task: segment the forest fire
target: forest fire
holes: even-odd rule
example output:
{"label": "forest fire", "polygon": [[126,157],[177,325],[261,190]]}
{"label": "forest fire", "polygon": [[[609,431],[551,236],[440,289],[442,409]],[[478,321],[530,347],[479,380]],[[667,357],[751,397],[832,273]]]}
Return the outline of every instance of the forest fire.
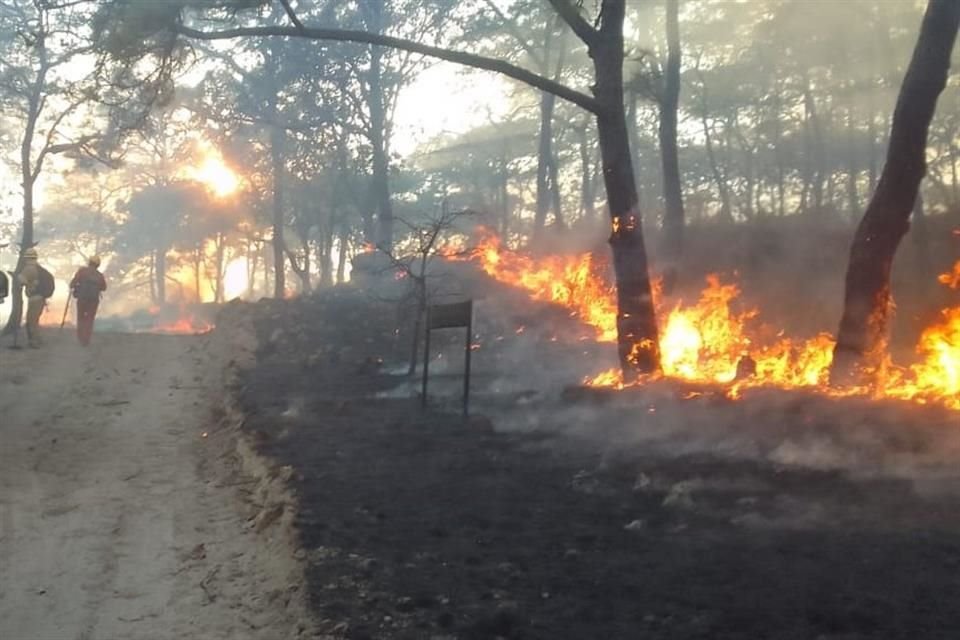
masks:
{"label": "forest fire", "polygon": [[[917,345],[918,362],[910,366],[898,366],[888,360],[875,388],[837,389],[827,384],[835,339],[825,332],[807,339],[792,339],[759,322],[760,311],[754,307],[738,311],[739,287],[711,273],[696,303],[689,305],[681,300],[669,307],[655,289],[655,300],[661,325],[660,346],[664,376],[700,384],[724,385],[728,397],[738,397],[744,388],[768,386],[786,389],[811,388],[832,395],[870,395],[940,404],[960,410],[960,306],[942,310],[942,320],[924,330]],[[616,301],[613,289],[606,282],[591,253],[538,259],[505,251],[497,237],[484,237],[474,255],[484,271],[497,280],[526,290],[533,299],[557,303],[570,309],[571,315],[594,328],[599,342],[613,342],[616,338]],[[611,368],[585,381],[590,386],[623,386],[619,370]],[[960,261],[949,272],[938,277],[940,282],[956,290],[960,284]]]}
{"label": "forest fire", "polygon": [[184,305],[170,308],[176,313],[170,313],[166,310],[158,307],[151,307],[148,312],[155,320],[153,326],[146,330],[150,333],[196,335],[207,333],[215,328],[214,324],[194,313]]}

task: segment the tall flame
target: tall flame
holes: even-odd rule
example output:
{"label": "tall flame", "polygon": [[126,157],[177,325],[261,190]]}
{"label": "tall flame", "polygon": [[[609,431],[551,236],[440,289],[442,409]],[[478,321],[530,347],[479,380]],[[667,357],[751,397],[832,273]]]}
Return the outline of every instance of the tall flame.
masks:
{"label": "tall flame", "polygon": [[[660,348],[664,375],[693,382],[730,385],[732,397],[745,387],[774,386],[785,388],[813,387],[830,394],[865,393],[924,402],[939,402],[953,409],[960,409],[960,306],[941,311],[941,321],[923,331],[917,347],[918,362],[907,368],[888,363],[878,384],[874,389],[835,390],[827,385],[835,339],[825,332],[803,341],[781,335],[766,339],[757,309],[737,310],[740,291],[736,284],[724,283],[718,275],[711,273],[696,305],[685,305],[682,301],[665,310],[655,286],[654,296],[661,325]],[[616,298],[614,289],[603,279],[590,252],[569,256],[550,256],[538,259],[506,251],[495,236],[484,237],[474,255],[485,272],[497,280],[525,290],[533,299],[557,303],[569,309],[572,315],[595,329],[598,341],[616,341]],[[619,370],[604,371],[586,382],[599,386],[621,386]],[[954,289],[960,288],[960,260],[951,271],[940,276],[938,281]]]}

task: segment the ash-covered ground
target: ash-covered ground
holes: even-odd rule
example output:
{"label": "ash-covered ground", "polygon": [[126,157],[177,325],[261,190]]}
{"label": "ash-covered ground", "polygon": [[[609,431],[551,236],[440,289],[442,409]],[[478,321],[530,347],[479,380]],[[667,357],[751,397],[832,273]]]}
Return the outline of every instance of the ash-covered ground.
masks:
{"label": "ash-covered ground", "polygon": [[737,403],[709,393],[690,399],[667,383],[626,392],[585,394],[564,389],[613,361],[612,347],[594,344],[587,330],[550,305],[533,305],[520,294],[488,284],[477,309],[474,416],[465,423],[457,413],[463,333],[453,330],[437,343],[443,356],[432,362],[438,396],[428,414],[419,412],[418,380],[403,377],[409,345],[406,329],[397,330],[396,308],[352,287],[294,301],[231,305],[227,313],[252,315],[260,345],[255,364],[236,391],[248,416],[245,427],[263,452],[292,467],[299,527],[313,607],[330,638],[570,638],[951,638],[960,627],[960,447],[958,415],[933,408],[771,391],[755,392]]}

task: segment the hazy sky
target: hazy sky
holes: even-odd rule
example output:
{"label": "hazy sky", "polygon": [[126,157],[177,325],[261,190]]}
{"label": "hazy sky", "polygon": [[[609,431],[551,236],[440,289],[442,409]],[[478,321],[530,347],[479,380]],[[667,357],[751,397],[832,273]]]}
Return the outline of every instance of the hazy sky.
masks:
{"label": "hazy sky", "polygon": [[487,122],[489,117],[495,119],[505,114],[508,104],[507,97],[508,83],[495,73],[479,71],[464,71],[463,67],[445,62],[438,62],[423,72],[413,84],[401,91],[396,111],[393,150],[402,156],[409,156],[418,146],[443,133],[462,133],[473,127]]}

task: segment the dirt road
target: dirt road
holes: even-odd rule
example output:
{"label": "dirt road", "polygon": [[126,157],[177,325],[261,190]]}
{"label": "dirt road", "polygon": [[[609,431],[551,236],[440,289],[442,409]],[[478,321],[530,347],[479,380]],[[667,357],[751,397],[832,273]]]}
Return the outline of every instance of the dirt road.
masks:
{"label": "dirt road", "polygon": [[232,473],[223,450],[217,450],[211,420],[220,391],[209,339],[200,337],[101,334],[89,349],[81,349],[70,337],[53,335],[44,350],[0,350],[0,638],[9,639],[285,638],[297,635],[297,616],[285,609],[297,587],[293,565],[248,524],[252,508],[238,497],[251,481]]}

